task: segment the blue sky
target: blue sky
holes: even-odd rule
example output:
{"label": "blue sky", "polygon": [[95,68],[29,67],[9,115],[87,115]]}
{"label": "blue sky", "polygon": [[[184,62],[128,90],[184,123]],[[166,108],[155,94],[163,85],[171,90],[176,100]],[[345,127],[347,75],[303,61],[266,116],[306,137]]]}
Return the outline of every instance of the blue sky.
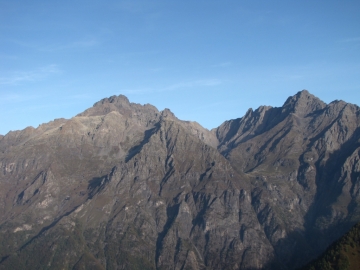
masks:
{"label": "blue sky", "polygon": [[253,1],[172,0],[120,1],[50,1],[0,0],[0,134],[47,122],[57,118],[71,118],[102,98],[122,94],[126,95],[132,103],[153,104],[160,110],[170,108],[179,119],[196,121],[210,129],[216,127],[226,120],[242,117],[248,108],[256,108],[262,105],[281,106],[287,98],[305,88],[327,103],[339,99],[360,105],[360,1],[313,0],[309,1]]}

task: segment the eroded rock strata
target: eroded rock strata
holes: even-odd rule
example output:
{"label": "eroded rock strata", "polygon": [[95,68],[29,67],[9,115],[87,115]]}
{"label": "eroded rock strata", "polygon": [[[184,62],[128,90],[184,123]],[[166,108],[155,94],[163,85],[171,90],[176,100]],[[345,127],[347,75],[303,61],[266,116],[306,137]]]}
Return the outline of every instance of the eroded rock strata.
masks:
{"label": "eroded rock strata", "polygon": [[262,106],[254,111],[250,108],[244,117],[228,121],[210,131],[193,122],[179,120],[170,110],[158,111],[154,106],[134,104],[122,95],[103,99],[87,110],[70,119],[58,119],[35,128],[29,127],[23,130],[11,132],[0,138],[0,269],[293,269],[301,266],[318,256],[330,244],[360,220],[359,194],[360,186],[360,111],[358,106],[340,101],[327,104],[304,90],[286,100],[281,108]]}

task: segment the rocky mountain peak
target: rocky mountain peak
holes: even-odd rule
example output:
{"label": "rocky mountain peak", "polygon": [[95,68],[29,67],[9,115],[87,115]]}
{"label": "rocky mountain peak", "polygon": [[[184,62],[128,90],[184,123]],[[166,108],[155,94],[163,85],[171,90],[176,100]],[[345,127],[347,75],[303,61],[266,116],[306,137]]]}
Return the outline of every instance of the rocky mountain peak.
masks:
{"label": "rocky mountain peak", "polygon": [[127,97],[121,94],[118,96],[114,95],[109,97],[110,98],[105,98],[94,104],[94,106],[98,105],[99,104],[111,103],[115,104],[119,106],[129,105],[130,103]]}
{"label": "rocky mountain peak", "polygon": [[288,114],[289,113],[294,113],[298,115],[304,116],[312,112],[322,109],[326,106],[326,103],[325,103],[318,98],[311,94],[306,90],[301,90],[303,91],[299,91],[296,95],[292,96],[287,99],[282,107],[282,113]]}
{"label": "rocky mountain peak", "polygon": [[143,105],[129,102],[128,98],[122,94],[118,96],[112,96],[108,98],[105,98],[95,103],[92,107],[77,115],[78,116],[101,116],[109,114],[111,112],[117,112],[121,115],[127,119],[133,118],[148,125],[152,118],[153,119],[158,120],[160,114],[158,110],[155,106],[148,104]]}
{"label": "rocky mountain peak", "polygon": [[93,106],[77,116],[86,116],[105,115],[112,111],[117,111],[122,114],[127,115],[132,114],[128,111],[130,111],[131,104],[128,99],[128,98],[123,95],[115,96],[114,94],[113,96],[106,98],[103,99],[95,103]]}
{"label": "rocky mountain peak", "polygon": [[173,112],[171,112],[171,110],[167,108],[165,108],[162,112],[161,110],[161,114],[162,118],[173,119],[177,119]]}

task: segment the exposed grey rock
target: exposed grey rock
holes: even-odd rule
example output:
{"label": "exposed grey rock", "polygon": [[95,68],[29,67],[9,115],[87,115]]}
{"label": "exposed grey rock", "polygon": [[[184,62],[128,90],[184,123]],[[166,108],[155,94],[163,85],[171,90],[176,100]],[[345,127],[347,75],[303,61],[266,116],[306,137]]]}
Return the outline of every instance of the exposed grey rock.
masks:
{"label": "exposed grey rock", "polygon": [[360,185],[360,107],[340,101],[326,104],[305,90],[290,98],[279,108],[264,106],[248,111],[244,117],[227,121],[211,132],[195,122],[181,121],[168,109],[159,112],[154,106],[130,103],[126,97],[121,95],[103,99],[87,110],[70,119],[60,119],[32,128],[11,132],[0,138],[0,269],[222,269],[293,269],[304,264],[319,254],[334,240],[360,219],[359,201]]}

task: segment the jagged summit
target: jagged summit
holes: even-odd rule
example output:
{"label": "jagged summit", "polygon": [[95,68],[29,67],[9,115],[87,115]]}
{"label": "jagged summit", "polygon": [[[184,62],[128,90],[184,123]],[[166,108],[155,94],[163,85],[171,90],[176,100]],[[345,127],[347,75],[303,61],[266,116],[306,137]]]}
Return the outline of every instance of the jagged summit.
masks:
{"label": "jagged summit", "polygon": [[141,126],[151,126],[157,122],[160,118],[160,113],[156,107],[152,105],[148,104],[142,105],[135,103],[129,102],[128,98],[123,95],[113,96],[105,98],[100,101],[95,103],[92,107],[77,115],[79,117],[101,116],[105,116],[111,112],[118,112],[123,118],[136,123]]}
{"label": "jagged summit", "polygon": [[287,99],[282,107],[283,109],[283,113],[287,114],[288,113],[293,113],[304,116],[312,112],[322,109],[326,106],[326,103],[325,103],[318,98],[311,94],[306,90],[301,90],[303,91],[299,91],[296,95],[292,96]]}
{"label": "jagged summit", "polygon": [[166,108],[162,111],[161,112],[161,116],[164,118],[173,119],[177,119],[173,112],[170,109]]}
{"label": "jagged summit", "polygon": [[105,98],[99,101],[94,104],[94,107],[100,104],[108,103],[123,104],[130,104],[130,103],[127,97],[121,94],[118,96],[114,95],[109,97],[110,98]]}

